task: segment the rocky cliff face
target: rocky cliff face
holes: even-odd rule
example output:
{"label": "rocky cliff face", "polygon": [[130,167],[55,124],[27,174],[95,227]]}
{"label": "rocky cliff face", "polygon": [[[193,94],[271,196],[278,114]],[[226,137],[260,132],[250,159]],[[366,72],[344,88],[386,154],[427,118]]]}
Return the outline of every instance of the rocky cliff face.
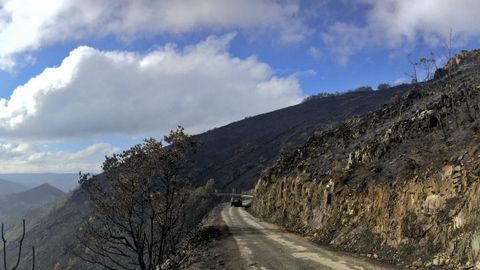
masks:
{"label": "rocky cliff face", "polygon": [[480,269],[480,61],[471,58],[462,60],[469,66],[450,73],[441,79],[419,85],[408,94],[371,113],[352,119],[333,128],[317,133],[301,147],[283,153],[274,166],[264,171],[255,188],[255,199],[252,208],[257,215],[301,233],[320,243],[414,268],[449,269]]}

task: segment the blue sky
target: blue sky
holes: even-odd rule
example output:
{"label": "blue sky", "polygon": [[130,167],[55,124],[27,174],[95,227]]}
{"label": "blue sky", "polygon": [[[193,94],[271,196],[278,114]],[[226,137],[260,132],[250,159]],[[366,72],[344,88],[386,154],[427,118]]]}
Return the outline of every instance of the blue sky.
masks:
{"label": "blue sky", "polygon": [[194,0],[130,0],[120,1],[71,0],[67,1],[5,0],[0,7],[0,173],[23,172],[56,172],[99,171],[104,155],[110,155],[141,141],[145,137],[160,137],[180,124],[192,133],[199,133],[246,117],[296,104],[306,96],[320,92],[344,91],[364,85],[376,86],[383,82],[394,84],[408,81],[409,60],[433,53],[439,62],[445,61],[446,52],[441,45],[453,34],[453,52],[479,47],[480,3],[476,0],[319,0],[315,1],[289,0]]}

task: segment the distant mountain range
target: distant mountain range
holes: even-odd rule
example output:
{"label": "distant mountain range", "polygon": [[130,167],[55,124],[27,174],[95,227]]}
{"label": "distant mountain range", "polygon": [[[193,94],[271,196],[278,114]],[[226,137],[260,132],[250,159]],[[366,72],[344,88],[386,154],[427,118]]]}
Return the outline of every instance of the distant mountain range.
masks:
{"label": "distant mountain range", "polygon": [[36,187],[28,190],[16,193],[5,195],[0,198],[0,218],[4,218],[14,216],[19,216],[28,210],[39,207],[45,204],[53,201],[66,194],[59,189],[52,186],[48,184],[43,184]]}
{"label": "distant mountain range", "polygon": [[[24,190],[14,191],[17,192],[21,191],[38,186],[44,183],[47,183],[65,192],[69,192],[78,186],[78,173],[16,173],[14,174],[0,174],[0,179],[4,179],[24,186]],[[2,189],[2,186],[0,182],[0,189]]]}
{"label": "distant mountain range", "polygon": [[8,194],[20,192],[27,190],[29,188],[25,185],[24,185],[6,180],[2,179],[0,179],[0,197],[2,197]]}

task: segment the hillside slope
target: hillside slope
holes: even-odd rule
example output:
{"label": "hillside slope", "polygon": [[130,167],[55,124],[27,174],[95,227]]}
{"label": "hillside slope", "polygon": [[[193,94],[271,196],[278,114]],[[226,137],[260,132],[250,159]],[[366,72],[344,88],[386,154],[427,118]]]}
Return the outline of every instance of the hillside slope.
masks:
{"label": "hillside slope", "polygon": [[421,269],[480,269],[480,61],[470,61],[478,58],[479,52],[463,53],[449,63],[456,62],[455,70],[450,70],[450,75],[419,86],[408,94],[378,110],[350,120],[314,135],[303,146],[282,154],[274,166],[265,171],[256,186],[253,210],[257,215],[283,225],[287,228],[304,234],[321,243],[345,250],[365,254],[384,260]]}
{"label": "hillside slope", "polygon": [[262,169],[266,166],[270,165],[277,159],[281,149],[294,147],[304,143],[315,130],[349,118],[378,108],[394,97],[402,94],[411,89],[411,85],[401,85],[383,91],[361,92],[352,92],[340,95],[315,99],[293,106],[272,112],[248,118],[207,132],[196,136],[201,145],[194,157],[196,163],[191,177],[199,183],[204,183],[211,178],[215,179],[219,187],[226,190],[233,187],[240,189],[252,189],[259,176]]}

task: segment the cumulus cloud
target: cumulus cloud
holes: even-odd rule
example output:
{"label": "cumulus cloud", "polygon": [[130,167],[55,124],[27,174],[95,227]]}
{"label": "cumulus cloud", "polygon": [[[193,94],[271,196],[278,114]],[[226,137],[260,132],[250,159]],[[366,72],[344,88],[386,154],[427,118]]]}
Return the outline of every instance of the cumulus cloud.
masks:
{"label": "cumulus cloud", "polygon": [[358,2],[367,10],[364,20],[361,24],[346,22],[334,22],[322,35],[324,41],[338,58],[339,62],[344,63],[348,61],[349,57],[367,46],[383,46],[394,48],[407,45],[411,45],[420,39],[433,47],[440,45],[448,38],[452,29],[456,41],[463,41],[480,37],[480,17],[477,12],[480,8],[480,1],[475,0],[362,0]]}
{"label": "cumulus cloud", "polygon": [[22,144],[0,143],[0,172],[6,173],[41,172],[74,172],[78,171],[101,172],[101,164],[104,156],[113,154],[121,150],[106,143],[99,143],[93,144],[79,151],[48,151],[37,145],[27,144]]}
{"label": "cumulus cloud", "polygon": [[111,0],[71,0],[67,1],[59,0],[42,1],[34,0],[3,0],[0,9],[0,69],[12,69],[15,65],[14,56],[20,53],[37,49],[43,46],[67,40],[76,39],[92,36],[102,36],[111,34],[121,38],[134,38],[139,36],[157,34],[182,34],[201,29],[218,30],[230,30],[234,29],[266,33],[273,32],[284,42],[295,42],[303,39],[309,30],[299,18],[299,4],[293,1],[255,0],[233,0],[229,1],[219,0],[127,0],[123,1]]}
{"label": "cumulus cloud", "polygon": [[58,67],[48,68],[25,84],[15,89],[9,99],[0,99],[0,137],[6,138],[27,139],[59,140],[67,138],[81,138],[117,134],[143,135],[155,132],[159,135],[165,134],[178,125],[183,125],[191,133],[201,132],[248,116],[270,111],[298,103],[303,98],[298,81],[294,76],[284,77],[276,77],[268,65],[257,60],[254,56],[243,59],[234,57],[228,53],[228,46],[235,34],[230,34],[220,37],[211,36],[198,44],[179,49],[172,43],[145,55],[122,51],[101,51],[88,47],[80,47],[72,51]]}

